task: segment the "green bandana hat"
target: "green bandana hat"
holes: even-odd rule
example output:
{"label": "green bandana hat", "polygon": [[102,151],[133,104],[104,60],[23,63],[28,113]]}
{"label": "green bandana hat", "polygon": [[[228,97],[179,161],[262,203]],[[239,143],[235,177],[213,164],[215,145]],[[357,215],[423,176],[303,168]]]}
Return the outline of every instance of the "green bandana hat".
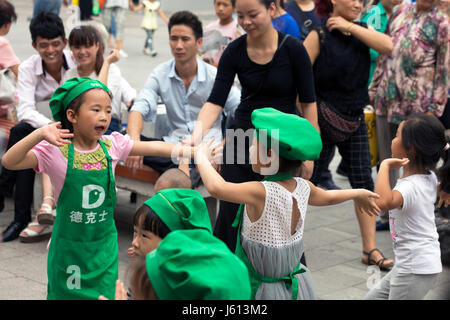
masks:
{"label": "green bandana hat", "polygon": [[253,111],[251,115],[251,120],[255,128],[255,132],[257,140],[268,148],[271,148],[271,141],[277,141],[279,145],[279,155],[284,158],[290,160],[299,160],[303,161],[319,159],[322,148],[322,141],[319,133],[315,127],[307,120],[297,115],[282,112],[273,108],[261,108]]}
{"label": "green bandana hat", "polygon": [[64,115],[67,108],[70,103],[84,92],[95,88],[104,90],[109,94],[109,90],[107,86],[100,81],[92,79],[88,77],[74,77],[65,81],[53,94],[49,103],[52,114],[55,121],[61,121],[64,119]]}
{"label": "green bandana hat", "polygon": [[201,229],[193,229],[191,230],[179,230],[169,233],[160,243],[158,248],[146,255],[146,263],[147,273],[153,288],[159,299],[166,300],[250,300],[251,292],[248,270],[242,261],[227,248],[226,244],[205,230]]}
{"label": "green bandana hat", "polygon": [[202,228],[212,233],[211,222],[206,204],[200,193],[192,189],[165,189],[158,192],[144,203],[146,205],[152,209],[167,226],[172,231],[183,229],[189,229]]}

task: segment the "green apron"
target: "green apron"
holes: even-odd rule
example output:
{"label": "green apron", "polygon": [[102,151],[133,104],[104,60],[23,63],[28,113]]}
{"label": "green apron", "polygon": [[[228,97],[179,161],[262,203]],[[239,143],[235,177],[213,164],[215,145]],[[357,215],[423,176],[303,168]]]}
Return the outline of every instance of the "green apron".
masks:
{"label": "green apron", "polygon": [[[241,204],[239,208],[235,219],[232,225],[234,227],[238,227],[238,232],[235,253],[244,263],[247,266],[249,273],[251,288],[251,299],[254,300],[261,283],[275,283],[280,281],[284,281],[287,289],[289,289],[292,285],[292,300],[297,300],[298,290],[298,279],[294,276],[307,271],[299,266],[301,266],[300,260],[294,269],[294,270],[285,277],[277,278],[263,276],[256,271],[246,255],[241,243],[241,230],[243,222],[243,216],[244,204]],[[292,178],[292,174],[278,174],[273,176],[269,176],[263,179],[263,181],[280,181]]]}
{"label": "green apron", "polygon": [[59,196],[57,207],[57,214],[53,229],[47,264],[48,286],[48,294],[47,299],[98,299],[98,296],[103,295],[109,299],[114,299],[115,293],[115,283],[118,278],[118,251],[117,232],[114,221],[114,210],[116,203],[116,196],[115,183],[112,168],[112,160],[103,143],[99,141],[108,161],[108,168],[96,171],[77,170],[73,168],[74,151],[73,143],[69,145],[67,169],[64,185]]}

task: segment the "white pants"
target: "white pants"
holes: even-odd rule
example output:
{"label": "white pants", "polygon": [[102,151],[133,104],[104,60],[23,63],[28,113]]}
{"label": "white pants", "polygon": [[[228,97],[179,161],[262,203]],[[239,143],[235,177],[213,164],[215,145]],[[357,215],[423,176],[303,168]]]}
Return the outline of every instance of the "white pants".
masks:
{"label": "white pants", "polygon": [[368,292],[364,298],[366,300],[422,300],[428,292],[433,288],[439,274],[406,274],[398,273],[396,267],[394,266],[391,271],[382,278],[379,284],[378,284]]}

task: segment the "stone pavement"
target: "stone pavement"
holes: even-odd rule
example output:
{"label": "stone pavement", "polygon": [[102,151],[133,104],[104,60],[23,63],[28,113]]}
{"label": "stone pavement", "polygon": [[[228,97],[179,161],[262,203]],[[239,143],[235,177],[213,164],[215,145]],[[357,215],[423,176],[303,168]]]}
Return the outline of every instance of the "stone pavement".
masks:
{"label": "stone pavement", "polygon": [[[361,254],[361,237],[352,202],[342,204],[328,207],[309,207],[305,224],[305,239],[307,264],[311,271],[318,298],[325,300],[349,300],[362,299],[368,290],[367,283],[377,275],[360,262]],[[46,272],[47,254],[47,242],[26,244],[16,241],[0,244],[0,299],[45,299],[47,278]],[[126,59],[121,59],[118,63],[123,74],[138,91],[142,88],[148,75],[155,66],[171,57],[168,45],[167,29],[160,19],[160,28],[155,35],[156,48],[159,54],[154,58],[142,55],[142,50],[144,39],[144,32],[140,28],[141,14],[129,12],[127,16],[127,25],[125,31],[124,49],[130,56]],[[136,206],[129,203],[129,192],[119,191],[116,212],[116,222],[119,233],[119,278],[126,283],[128,263],[127,249],[131,244],[133,230],[132,219]],[[35,52],[31,46],[27,17],[31,15],[32,9],[28,0],[13,0],[18,16],[18,22],[13,25],[10,33],[7,37],[11,42],[16,53],[22,61]],[[450,284],[450,268],[446,267],[440,276],[434,289],[427,295],[426,299],[448,299]],[[393,258],[392,246],[389,231],[377,232],[377,245],[387,257]],[[5,210],[0,213],[0,230],[4,229],[13,219],[13,202],[8,198],[5,202]],[[345,188],[349,187],[348,181],[334,173],[340,158],[338,153],[330,166],[337,184]],[[214,20],[213,11],[198,12],[203,22]],[[66,9],[62,9],[61,15],[65,22],[67,17]],[[375,169],[372,175],[376,178]]]}

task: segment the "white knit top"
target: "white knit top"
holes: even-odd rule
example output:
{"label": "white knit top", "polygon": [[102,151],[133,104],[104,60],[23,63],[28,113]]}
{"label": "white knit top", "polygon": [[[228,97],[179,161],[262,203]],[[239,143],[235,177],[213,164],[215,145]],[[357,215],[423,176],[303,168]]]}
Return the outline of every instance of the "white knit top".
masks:
{"label": "white knit top", "polygon": [[[244,213],[242,231],[242,236],[249,240],[271,247],[282,247],[293,243],[302,239],[304,227],[304,223],[310,191],[309,183],[301,178],[295,177],[297,184],[296,188],[292,193],[276,182],[265,181],[261,182],[264,186],[266,190],[266,195],[264,208],[261,217],[256,221],[252,223],[248,217],[246,209],[244,207]],[[293,208],[293,198],[296,200],[300,216],[299,220],[295,228],[295,232],[291,236],[291,224]]]}

